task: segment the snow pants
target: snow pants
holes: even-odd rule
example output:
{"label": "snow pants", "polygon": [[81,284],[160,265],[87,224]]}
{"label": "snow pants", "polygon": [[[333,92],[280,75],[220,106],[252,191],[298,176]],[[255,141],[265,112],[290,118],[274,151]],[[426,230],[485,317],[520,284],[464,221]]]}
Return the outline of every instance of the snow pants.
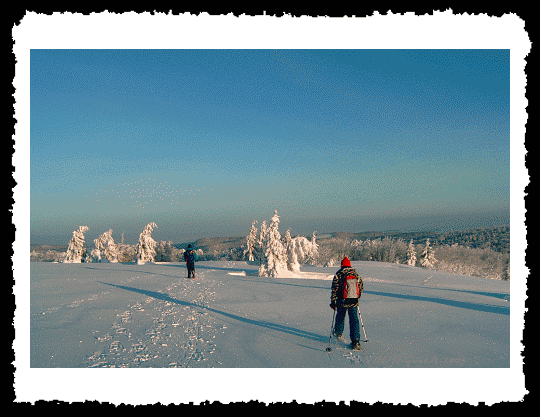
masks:
{"label": "snow pants", "polygon": [[186,261],[186,263],[188,274],[188,278],[195,278],[195,266],[194,262],[188,261]]}
{"label": "snow pants", "polygon": [[339,306],[337,306],[337,312],[335,321],[334,332],[337,335],[342,335],[343,333],[345,321],[345,316],[347,313],[349,318],[350,336],[351,342],[360,341],[360,327],[358,315],[358,309],[356,306],[347,308]]}

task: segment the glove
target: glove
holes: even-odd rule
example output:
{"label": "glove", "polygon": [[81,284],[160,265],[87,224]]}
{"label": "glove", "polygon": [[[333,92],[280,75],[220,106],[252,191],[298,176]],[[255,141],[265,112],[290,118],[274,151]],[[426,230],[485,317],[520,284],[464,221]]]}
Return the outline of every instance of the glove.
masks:
{"label": "glove", "polygon": [[332,303],[331,302],[330,307],[331,309],[336,310],[336,304]]}

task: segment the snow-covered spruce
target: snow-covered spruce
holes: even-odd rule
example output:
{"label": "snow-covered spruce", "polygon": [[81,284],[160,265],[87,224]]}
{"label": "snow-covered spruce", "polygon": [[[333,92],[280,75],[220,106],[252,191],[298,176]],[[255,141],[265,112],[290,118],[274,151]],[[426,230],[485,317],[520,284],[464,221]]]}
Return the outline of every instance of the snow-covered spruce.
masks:
{"label": "snow-covered spruce", "polygon": [[137,264],[142,265],[148,262],[154,262],[156,254],[156,247],[157,243],[151,236],[153,228],[157,228],[156,223],[152,222],[148,224],[140,235],[138,243],[136,247]]}
{"label": "snow-covered spruce", "polygon": [[84,233],[90,229],[86,226],[79,226],[79,228],[73,232],[73,236],[69,243],[68,249],[63,263],[81,263],[86,256],[86,252],[85,241]]}
{"label": "snow-covered spruce", "polygon": [[317,243],[316,242],[316,233],[318,232],[313,232],[312,238],[310,243],[307,262],[308,264],[316,266],[318,263],[319,253],[318,249],[319,247]]}
{"label": "snow-covered spruce", "polygon": [[255,226],[256,223],[255,219],[252,223],[249,234],[246,239],[247,241],[247,248],[245,252],[244,251],[244,256],[247,257],[248,261],[253,262],[258,254],[256,249],[257,241],[257,229]]}
{"label": "snow-covered spruce", "polygon": [[434,264],[438,262],[435,256],[433,249],[430,245],[430,243],[429,239],[427,239],[425,248],[424,249],[421,255],[421,265],[426,268],[428,269],[433,268]]}
{"label": "snow-covered spruce", "polygon": [[311,244],[313,243],[306,238],[302,236],[298,236],[293,239],[294,243],[295,252],[297,257],[300,264],[304,264],[308,263],[308,261],[316,259],[318,255]]}
{"label": "snow-covered spruce", "polygon": [[116,245],[112,236],[112,229],[109,229],[108,231],[102,234],[96,239],[94,241],[94,247],[91,253],[92,260],[96,262],[109,262],[114,263],[118,262],[118,250]]}
{"label": "snow-covered spruce", "polygon": [[286,254],[287,262],[286,260],[288,270],[295,272],[300,272],[300,264],[298,259],[297,240],[291,238],[290,229],[288,229],[285,235],[285,244]]}
{"label": "snow-covered spruce", "polygon": [[258,239],[257,239],[255,248],[256,256],[257,261],[259,265],[259,269],[258,274],[260,276],[267,276],[266,269],[266,259],[264,247],[265,247],[265,242],[267,230],[267,226],[266,221],[261,222],[261,227]]}
{"label": "snow-covered spruce", "polygon": [[301,264],[317,265],[319,255],[315,232],[313,234],[311,241],[302,236],[293,237],[288,229],[283,240],[279,231],[279,217],[276,209],[272,218],[268,227],[266,221],[261,222],[261,229],[257,239],[256,221],[253,221],[248,235],[246,238],[247,248],[243,253],[244,259],[259,265],[258,275],[262,276],[279,277],[288,271],[299,272]]}
{"label": "snow-covered spruce", "polygon": [[416,264],[416,251],[413,242],[412,238],[411,240],[408,247],[407,256],[407,264],[411,266],[415,266]]}
{"label": "snow-covered spruce", "polygon": [[259,268],[259,276],[279,277],[287,271],[287,260],[285,248],[281,240],[281,236],[278,229],[279,227],[279,217],[276,210],[270,224],[266,232],[262,243],[264,252],[264,259]]}

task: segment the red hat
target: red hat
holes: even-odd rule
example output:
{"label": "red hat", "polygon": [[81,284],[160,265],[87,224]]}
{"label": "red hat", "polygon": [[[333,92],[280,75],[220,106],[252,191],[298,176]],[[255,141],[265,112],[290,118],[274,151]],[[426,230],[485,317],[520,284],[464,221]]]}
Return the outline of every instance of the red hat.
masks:
{"label": "red hat", "polygon": [[347,257],[346,255],[341,262],[341,266],[344,267],[350,267],[351,265],[350,261]]}

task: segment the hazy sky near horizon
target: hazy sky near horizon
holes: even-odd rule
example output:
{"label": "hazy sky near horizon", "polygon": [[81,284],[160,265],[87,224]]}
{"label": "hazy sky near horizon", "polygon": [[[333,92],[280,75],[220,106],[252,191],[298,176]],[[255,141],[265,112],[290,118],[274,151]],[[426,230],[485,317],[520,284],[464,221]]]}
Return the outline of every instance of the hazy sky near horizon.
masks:
{"label": "hazy sky near horizon", "polygon": [[135,243],[143,227],[151,221],[157,223],[153,238],[183,243],[201,237],[246,235],[253,220],[269,220],[276,208],[282,220],[283,232],[290,226],[292,234],[355,229],[355,223],[367,225],[390,219],[396,221],[420,218],[509,214],[510,197],[510,50],[152,50],[31,50],[30,82],[31,144],[30,152],[31,206],[31,243],[67,244],[78,225],[89,225],[88,236],[93,238],[111,228],[116,241],[124,230],[127,243]]}

